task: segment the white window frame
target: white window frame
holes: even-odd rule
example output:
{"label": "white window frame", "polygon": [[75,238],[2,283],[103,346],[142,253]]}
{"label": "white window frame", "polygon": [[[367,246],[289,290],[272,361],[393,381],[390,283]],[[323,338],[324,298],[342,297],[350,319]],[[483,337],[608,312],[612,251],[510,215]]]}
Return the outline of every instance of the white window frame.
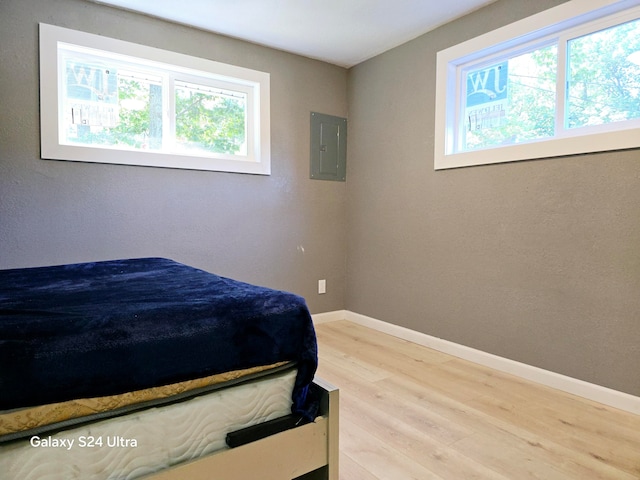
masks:
{"label": "white window frame", "polygon": [[[110,38],[41,23],[40,28],[40,93],[41,115],[41,157],[45,159],[203,170],[267,175],[271,174],[270,159],[270,74],[263,72]],[[132,150],[98,145],[94,146],[71,145],[62,141],[60,130],[63,124],[62,97],[64,70],[59,59],[58,44],[64,44],[103,51],[118,56],[132,57],[143,64],[172,72],[176,80],[188,82],[209,82],[213,86],[230,87],[247,95],[247,155],[214,154],[203,156],[185,153],[168,146],[159,151]],[[169,114],[163,123],[165,131],[174,129],[173,120]],[[170,82],[170,89],[162,89],[166,101],[174,83]]]}
{"label": "white window frame", "polygon": [[[455,146],[458,136],[458,113],[460,109],[462,68],[471,62],[492,57],[500,58],[505,52],[529,44],[533,45],[554,38],[558,39],[558,74],[557,85],[564,85],[566,57],[559,43],[582,34],[622,22],[624,18],[639,14],[638,0],[573,0],[444,50],[437,53],[434,161],[435,170],[581,154],[593,152],[628,149],[640,147],[640,119],[597,126],[576,128],[569,131],[564,129],[554,137],[516,144],[466,151],[457,151]],[[556,95],[558,112],[556,118],[563,118],[564,99],[560,98],[565,90],[557,88]]]}

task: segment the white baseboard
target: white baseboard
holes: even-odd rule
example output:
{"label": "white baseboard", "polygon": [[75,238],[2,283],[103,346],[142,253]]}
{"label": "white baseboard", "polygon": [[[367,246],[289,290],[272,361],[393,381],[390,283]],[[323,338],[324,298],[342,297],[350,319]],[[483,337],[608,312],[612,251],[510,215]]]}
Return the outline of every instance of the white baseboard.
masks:
{"label": "white baseboard", "polygon": [[313,324],[320,324],[340,320],[346,320],[348,312],[345,310],[338,310],[340,311],[335,311],[316,314],[312,314]]}
{"label": "white baseboard", "polygon": [[606,405],[635,414],[640,415],[640,398],[629,394],[553,372],[468,347],[435,337],[403,327],[392,324],[346,310],[313,315],[314,323],[319,324],[344,319],[417,344],[445,353],[506,373],[510,374],[572,394]]}

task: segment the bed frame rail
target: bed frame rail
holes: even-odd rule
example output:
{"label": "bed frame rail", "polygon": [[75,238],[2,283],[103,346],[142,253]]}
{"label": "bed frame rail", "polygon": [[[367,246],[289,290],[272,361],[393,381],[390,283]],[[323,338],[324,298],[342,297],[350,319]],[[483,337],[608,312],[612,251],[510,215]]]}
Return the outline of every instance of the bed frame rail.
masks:
{"label": "bed frame rail", "polygon": [[339,436],[339,389],[316,376],[313,387],[319,389],[321,397],[319,414],[315,421],[235,448],[226,449],[196,460],[144,477],[149,480],[180,480],[184,479],[197,480],[253,480],[258,478],[262,480],[338,480]]}

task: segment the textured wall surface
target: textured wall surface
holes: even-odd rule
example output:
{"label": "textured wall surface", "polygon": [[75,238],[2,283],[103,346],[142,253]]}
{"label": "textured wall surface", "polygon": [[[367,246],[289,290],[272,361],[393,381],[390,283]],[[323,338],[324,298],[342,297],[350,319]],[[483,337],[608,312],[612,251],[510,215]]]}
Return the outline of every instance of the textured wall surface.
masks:
{"label": "textured wall surface", "polygon": [[[6,268],[145,256],[163,256],[240,280],[293,291],[306,297],[312,312],[338,310],[344,306],[346,222],[344,183],[309,180],[309,116],[311,111],[346,117],[346,69],[251,44],[80,0],[3,0],[0,4],[0,32],[1,58],[0,93],[3,114],[0,119],[0,268]],[[268,72],[271,76],[272,176],[265,176],[42,160],[39,156],[39,107],[38,22],[62,26]],[[327,295],[317,295],[317,279],[327,279]]]}
{"label": "textured wall surface", "polygon": [[349,140],[347,309],[501,356],[640,396],[640,200],[640,152],[636,150],[438,171],[433,170],[435,83],[436,52],[561,2],[553,1],[501,0],[349,70]]}

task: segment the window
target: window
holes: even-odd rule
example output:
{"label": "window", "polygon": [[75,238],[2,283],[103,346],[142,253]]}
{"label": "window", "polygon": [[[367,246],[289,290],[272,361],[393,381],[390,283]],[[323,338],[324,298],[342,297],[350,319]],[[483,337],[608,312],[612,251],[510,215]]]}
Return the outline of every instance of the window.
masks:
{"label": "window", "polygon": [[438,53],[437,69],[435,168],[439,169],[640,147],[640,8],[635,1],[595,0],[587,3],[574,0]]}
{"label": "window", "polygon": [[266,73],[53,26],[40,24],[41,92],[41,158],[50,159],[262,174],[270,174],[269,77]]}

